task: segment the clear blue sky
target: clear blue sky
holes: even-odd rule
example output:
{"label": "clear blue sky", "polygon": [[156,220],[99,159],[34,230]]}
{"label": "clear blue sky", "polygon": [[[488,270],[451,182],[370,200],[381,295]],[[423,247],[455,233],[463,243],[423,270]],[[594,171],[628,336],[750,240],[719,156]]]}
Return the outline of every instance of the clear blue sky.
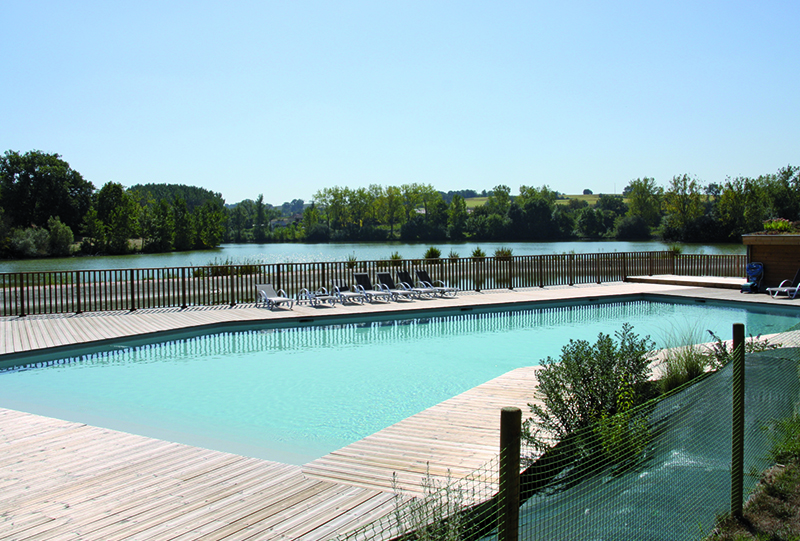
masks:
{"label": "clear blue sky", "polygon": [[302,2],[44,1],[3,2],[0,150],[57,152],[97,188],[111,180],[129,186],[140,183],[182,183],[218,191],[230,203],[262,194],[273,205],[299,197],[307,201],[322,187],[427,183],[442,191],[469,188],[480,190],[506,183],[517,194],[520,185],[548,186],[563,193],[618,192],[632,179],[648,175],[665,187],[674,175],[687,173],[706,183],[776,172],[788,164],[800,166],[800,3],[794,1],[544,2]]}

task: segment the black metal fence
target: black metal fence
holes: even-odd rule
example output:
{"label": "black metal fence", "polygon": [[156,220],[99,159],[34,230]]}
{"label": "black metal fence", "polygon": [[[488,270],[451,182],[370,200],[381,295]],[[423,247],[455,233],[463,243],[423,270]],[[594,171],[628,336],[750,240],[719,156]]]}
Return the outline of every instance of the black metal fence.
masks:
{"label": "black metal fence", "polygon": [[622,281],[629,276],[663,274],[694,276],[743,276],[746,263],[745,255],[685,255],[667,251],[655,252],[626,252],[445,259],[391,260],[303,263],[253,264],[114,270],[90,270],[0,273],[0,316],[12,316],[151,308],[250,303],[255,302],[256,284],[270,283],[292,296],[304,288],[315,290],[336,284],[351,285],[353,272],[366,272],[372,276],[379,271],[407,270],[426,269],[433,279],[443,281],[462,290],[509,289]]}

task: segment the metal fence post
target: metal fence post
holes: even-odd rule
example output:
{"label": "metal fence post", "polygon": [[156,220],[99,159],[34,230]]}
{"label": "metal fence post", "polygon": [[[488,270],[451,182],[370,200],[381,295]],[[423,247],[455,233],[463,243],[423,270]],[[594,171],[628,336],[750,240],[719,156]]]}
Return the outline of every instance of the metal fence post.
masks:
{"label": "metal fence post", "polygon": [[187,295],[186,272],[186,267],[181,268],[181,292],[182,300],[181,309],[185,309],[188,307],[187,300]]}
{"label": "metal fence post", "polygon": [[18,317],[26,317],[26,312],[25,307],[26,280],[24,280],[25,274],[18,274],[18,280],[19,304],[19,308]]}
{"label": "metal fence post", "polygon": [[136,311],[136,299],[135,280],[134,269],[129,269],[129,294],[130,298],[129,311]]}
{"label": "metal fence post", "polygon": [[521,409],[514,407],[503,407],[501,412],[499,483],[498,504],[498,541],[518,541],[520,496],[520,466]]}
{"label": "metal fence post", "polygon": [[732,387],[732,447],[731,470],[731,516],[741,519],[743,508],[744,445],[744,420],[745,378],[744,370],[745,358],[744,346],[745,332],[743,323],[733,324],[733,364]]}
{"label": "metal fence post", "polygon": [[75,308],[75,314],[82,314],[81,299],[81,271],[75,271],[75,303],[76,301]]}

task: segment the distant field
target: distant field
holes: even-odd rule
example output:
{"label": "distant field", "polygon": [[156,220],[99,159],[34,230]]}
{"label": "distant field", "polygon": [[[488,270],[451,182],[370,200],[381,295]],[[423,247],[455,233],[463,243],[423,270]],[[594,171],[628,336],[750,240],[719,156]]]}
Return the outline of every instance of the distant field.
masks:
{"label": "distant field", "polygon": [[564,199],[560,199],[555,202],[558,204],[563,205],[567,205],[570,199],[575,199],[584,201],[590,206],[595,204],[599,198],[599,194],[583,195],[584,194],[576,195],[563,195]]}
{"label": "distant field", "polygon": [[[589,206],[594,205],[599,198],[599,194],[593,194],[589,195],[577,194],[573,195],[565,194],[562,199],[557,200],[556,203],[560,205],[567,205],[570,199],[574,199],[586,201]],[[487,200],[487,197],[479,197],[475,198],[469,198],[465,199],[467,208],[473,208],[484,205]]]}
{"label": "distant field", "polygon": [[467,208],[473,208],[484,205],[489,197],[477,197],[475,198],[466,198],[465,200]]}

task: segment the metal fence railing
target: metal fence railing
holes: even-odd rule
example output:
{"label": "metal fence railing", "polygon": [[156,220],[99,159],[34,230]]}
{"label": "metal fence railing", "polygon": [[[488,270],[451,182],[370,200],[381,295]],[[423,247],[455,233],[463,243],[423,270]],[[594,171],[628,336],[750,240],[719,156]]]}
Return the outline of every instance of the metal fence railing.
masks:
{"label": "metal fence railing", "polygon": [[206,305],[250,303],[255,300],[257,283],[270,283],[294,297],[302,288],[314,290],[336,283],[352,284],[352,272],[374,273],[381,271],[426,269],[433,279],[443,281],[462,290],[510,289],[623,281],[627,276],[663,274],[726,276],[744,276],[745,255],[685,255],[664,251],[520,256],[474,258],[257,264],[106,270],[88,270],[10,273],[0,273],[0,316],[65,313]]}

